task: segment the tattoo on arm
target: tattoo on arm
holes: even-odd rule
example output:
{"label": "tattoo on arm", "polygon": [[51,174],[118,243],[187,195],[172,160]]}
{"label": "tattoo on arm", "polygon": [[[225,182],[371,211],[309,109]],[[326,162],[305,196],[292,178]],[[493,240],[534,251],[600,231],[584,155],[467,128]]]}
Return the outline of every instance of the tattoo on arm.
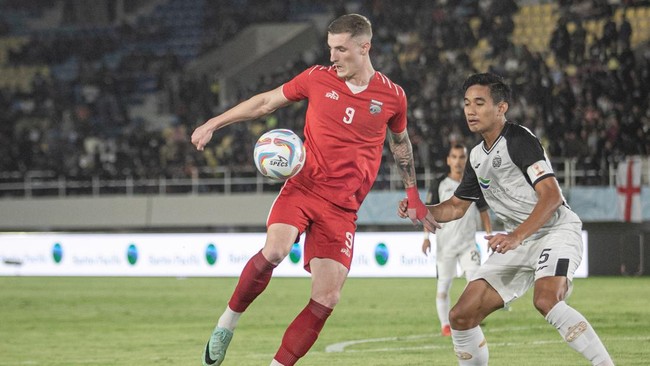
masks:
{"label": "tattoo on arm", "polygon": [[389,146],[394,158],[405,186],[407,188],[416,185],[416,178],[413,155],[412,145],[409,138],[407,130],[403,131],[402,133],[396,134],[389,130]]}

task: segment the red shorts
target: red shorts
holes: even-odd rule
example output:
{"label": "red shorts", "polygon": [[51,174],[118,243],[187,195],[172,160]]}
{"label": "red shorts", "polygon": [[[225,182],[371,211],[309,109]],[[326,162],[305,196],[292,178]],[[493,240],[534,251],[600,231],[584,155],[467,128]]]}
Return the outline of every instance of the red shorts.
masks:
{"label": "red shorts", "polygon": [[310,262],[312,258],[327,258],[332,259],[344,265],[349,271],[353,253],[353,246],[357,215],[356,211],[342,208],[313,193],[299,184],[288,181],[284,186],[272,206],[267,221],[267,227],[275,223],[282,223],[291,225],[297,228],[300,233],[306,232],[304,251],[304,268],[310,273]]}

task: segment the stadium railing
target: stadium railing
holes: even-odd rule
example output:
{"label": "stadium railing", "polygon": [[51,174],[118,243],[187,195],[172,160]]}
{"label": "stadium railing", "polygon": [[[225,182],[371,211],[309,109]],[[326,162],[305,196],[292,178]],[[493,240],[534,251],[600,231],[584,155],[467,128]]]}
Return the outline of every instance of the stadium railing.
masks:
{"label": "stadium railing", "polygon": [[[262,176],[253,168],[232,169],[221,167],[212,169],[202,169],[191,177],[175,178],[162,177],[145,179],[131,177],[106,179],[96,176],[83,179],[60,176],[51,171],[30,171],[25,174],[6,172],[0,173],[0,197],[13,197],[17,198],[83,196],[123,195],[128,196],[147,194],[165,195],[170,194],[219,194],[244,193],[257,194],[278,191],[282,185]],[[558,158],[552,159],[558,181],[564,189],[582,185],[614,186],[616,182],[616,173],[615,164],[609,164],[604,168],[596,168],[594,164],[573,158]],[[402,189],[401,177],[394,166],[390,165],[387,171],[380,171],[373,189],[392,191]],[[443,172],[427,168],[417,170],[417,177],[421,188],[426,189],[430,181]],[[642,184],[650,184],[650,157],[643,157],[643,168]]]}

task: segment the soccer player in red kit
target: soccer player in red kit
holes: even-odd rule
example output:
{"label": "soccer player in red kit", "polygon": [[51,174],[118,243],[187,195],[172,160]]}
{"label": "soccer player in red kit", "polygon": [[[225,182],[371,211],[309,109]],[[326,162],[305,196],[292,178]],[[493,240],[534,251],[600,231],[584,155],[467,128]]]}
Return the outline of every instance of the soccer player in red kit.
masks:
{"label": "soccer player in red kit", "polygon": [[288,254],[297,237],[306,232],[304,265],[312,280],[311,296],[305,308],[288,327],[271,365],[293,365],[308,352],[338,301],[351,264],[358,209],[374,183],[381,162],[383,145],[388,131],[389,145],[404,181],[409,204],[408,211],[410,219],[432,231],[439,227],[420,199],[416,185],[412,148],[406,129],[407,102],[404,90],[384,75],[374,70],[369,56],[372,34],[371,24],[366,17],[356,14],[346,14],[329,24],[327,41],[330,51],[331,66],[312,66],[288,82],[273,90],[256,95],[206,122],[195,130],[191,139],[198,150],[203,150],[215,131],[232,123],[258,118],[297,101],[308,99],[304,131],[307,156],[305,165],[299,174],[286,181],[272,207],[267,222],[267,235],[264,247],[245,265],[237,285],[204,350],[203,365],[221,365],[240,316],[269,283],[273,270]]}

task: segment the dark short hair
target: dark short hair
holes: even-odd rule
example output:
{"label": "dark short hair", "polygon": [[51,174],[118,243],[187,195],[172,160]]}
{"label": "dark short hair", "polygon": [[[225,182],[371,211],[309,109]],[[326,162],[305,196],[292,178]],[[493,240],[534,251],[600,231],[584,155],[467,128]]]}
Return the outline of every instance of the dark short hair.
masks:
{"label": "dark short hair", "polygon": [[450,148],[450,150],[455,149],[466,149],[466,146],[462,143],[454,143]]}
{"label": "dark short hair", "polygon": [[511,89],[504,81],[502,77],[498,75],[490,73],[481,73],[477,74],[473,74],[466,79],[463,85],[463,93],[465,93],[470,86],[477,85],[489,86],[490,94],[495,104],[503,101],[504,102],[509,103],[511,98]]}
{"label": "dark short hair", "polygon": [[327,30],[331,34],[350,33],[352,38],[360,35],[366,35],[372,39],[372,28],[370,20],[361,14],[347,14],[339,17],[330,23]]}
{"label": "dark short hair", "polygon": [[457,149],[462,149],[465,151],[467,151],[467,147],[464,144],[460,143],[455,143],[451,145],[448,152],[448,156],[450,156],[452,151],[452,150]]}

